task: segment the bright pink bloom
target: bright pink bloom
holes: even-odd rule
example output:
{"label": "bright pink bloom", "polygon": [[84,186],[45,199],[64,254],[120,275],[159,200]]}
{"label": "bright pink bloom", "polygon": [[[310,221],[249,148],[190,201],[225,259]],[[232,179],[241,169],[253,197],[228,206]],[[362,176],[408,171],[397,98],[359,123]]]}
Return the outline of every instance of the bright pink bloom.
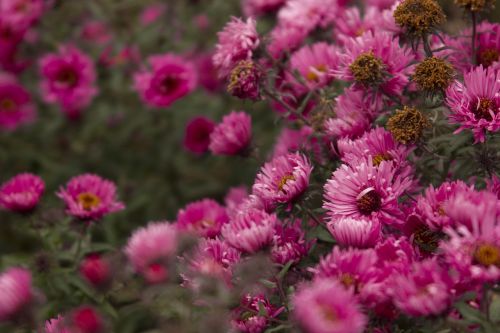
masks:
{"label": "bright pink bloom", "polygon": [[194,58],[194,64],[198,73],[198,84],[202,86],[204,89],[210,93],[214,93],[218,91],[223,87],[222,80],[218,76],[217,70],[214,65],[212,61],[213,54],[211,52],[207,53],[199,54]]}
{"label": "bright pink bloom", "polygon": [[437,261],[433,259],[412,263],[411,271],[405,274],[396,275],[392,278],[391,291],[393,295],[395,305],[402,311],[408,315],[413,316],[421,316],[438,315],[448,308],[451,302],[452,294],[452,285],[451,280],[446,270],[440,267]]}
{"label": "bright pink bloom", "polygon": [[45,189],[45,185],[42,179],[34,174],[27,173],[23,173],[17,175],[6,182],[0,187],[0,206],[8,210],[16,212],[28,212],[34,209],[38,203]]}
{"label": "bright pink bloom", "polygon": [[109,29],[103,21],[92,20],[85,23],[82,29],[81,33],[81,37],[87,41],[94,43],[98,45],[104,45],[111,41],[112,37],[113,37]]}
{"label": "bright pink bloom", "polygon": [[381,13],[379,9],[375,7],[366,7],[363,18],[358,7],[351,7],[342,12],[341,17],[333,23],[335,23],[334,37],[340,44],[344,44],[347,40],[358,37],[369,31],[380,31],[380,26],[377,25]]}
{"label": "bright pink bloom", "polygon": [[273,262],[284,265],[291,261],[296,264],[305,256],[307,255],[312,243],[305,240],[305,232],[301,229],[300,220],[295,221],[291,222],[286,227],[279,224],[276,227],[275,234],[273,238],[273,244],[271,250],[271,255]]}
{"label": "bright pink bloom", "polygon": [[66,188],[61,187],[57,195],[60,198],[65,202],[67,214],[83,220],[98,220],[110,213],[116,212],[124,209],[125,205],[116,199],[116,187],[114,183],[99,176],[92,174],[83,174],[74,177],[68,182]]}
{"label": "bright pink bloom", "polygon": [[492,175],[491,179],[487,179],[486,181],[487,183],[487,190],[497,195],[497,196],[500,200],[500,178],[495,175]]}
{"label": "bright pink bloom", "polygon": [[391,162],[383,161],[377,166],[374,165],[369,155],[367,160],[360,163],[359,165],[351,167],[343,165],[335,171],[324,187],[324,196],[325,200],[323,205],[332,221],[342,217],[363,218],[377,218],[381,223],[390,224],[401,224],[403,216],[398,204],[398,199],[412,185],[412,179],[408,177],[403,177],[397,173],[397,169]]}
{"label": "bright pink bloom", "polygon": [[103,257],[97,253],[93,253],[84,258],[81,263],[79,269],[80,275],[90,284],[95,287],[104,287],[110,282],[111,278],[111,270],[110,263]]}
{"label": "bright pink bloom", "polygon": [[380,77],[381,81],[373,84],[378,85],[379,89],[386,94],[393,95],[398,95],[402,93],[403,89],[409,82],[409,76],[412,72],[413,66],[409,65],[414,59],[414,57],[409,49],[399,44],[399,39],[388,33],[377,33],[367,32],[361,36],[353,39],[346,40],[345,45],[345,51],[339,54],[340,65],[338,70],[334,72],[338,78],[350,82],[354,82],[355,86],[362,89],[368,88],[364,84],[357,82],[351,69],[351,65],[358,59],[358,57],[371,52],[375,59],[381,62],[383,72]]}
{"label": "bright pink bloom", "polygon": [[168,107],[173,103],[186,95],[195,89],[197,78],[196,72],[192,63],[174,54],[167,53],[162,55],[153,55],[148,58],[148,62],[151,67],[149,70],[145,69],[138,72],[134,75],[134,86],[144,102],[151,107],[160,108]]}
{"label": "bright pink bloom", "polygon": [[221,77],[227,77],[236,64],[243,60],[251,60],[253,53],[259,45],[260,41],[256,28],[256,21],[252,18],[248,18],[246,22],[240,19],[241,18],[232,17],[230,22],[228,22],[222,31],[218,33],[218,43],[216,46],[216,51],[213,57],[213,62],[218,70]]}
{"label": "bright pink bloom", "polygon": [[143,26],[147,26],[156,22],[165,12],[167,8],[165,4],[161,3],[157,3],[149,5],[141,12],[140,17],[140,22]]}
{"label": "bright pink bloom", "polygon": [[248,17],[255,17],[263,15],[267,13],[273,12],[277,10],[284,4],[285,4],[286,0],[242,0],[242,5],[244,14]]}
{"label": "bright pink bloom", "polygon": [[[145,275],[152,274],[155,276],[166,274],[166,267],[165,263],[174,256],[177,246],[178,231],[176,227],[168,222],[151,222],[146,226],[135,230],[128,241],[124,251],[129,261],[133,266],[136,272]],[[158,281],[149,281],[153,283]]]}
{"label": "bright pink bloom", "polygon": [[[269,324],[269,318],[273,318],[277,316],[282,312],[283,308],[277,309],[275,308],[264,295],[259,295],[253,296],[247,293],[241,302],[241,306],[235,309],[232,314],[233,319],[231,322],[232,326],[240,332],[245,333],[263,333]],[[262,308],[266,311],[264,316],[259,314]],[[251,312],[247,309],[253,310]]]}
{"label": "bright pink bloom", "polygon": [[44,100],[48,103],[58,103],[69,118],[74,118],[78,117],[83,109],[89,106],[92,100],[97,93],[95,85],[96,75],[94,65],[91,58],[75,47],[67,45],[60,47],[59,53],[51,53],[43,56],[39,62],[40,73],[43,78],[41,84],[41,88]]}
{"label": "bright pink bloom", "polygon": [[286,52],[291,52],[295,50],[300,46],[303,41],[307,36],[308,32],[302,28],[290,25],[278,25],[271,31],[269,35],[270,41],[267,46],[267,50],[271,56],[277,59],[281,58]]}
{"label": "bright pink bloom", "polygon": [[80,333],[100,333],[104,332],[104,321],[99,313],[93,308],[89,306],[83,306],[71,312],[70,319],[70,325],[71,329],[70,332],[74,331]]}
{"label": "bright pink bloom", "polygon": [[376,245],[375,249],[378,259],[376,266],[387,273],[394,272],[406,272],[414,261],[416,261],[417,256],[410,242],[404,237],[397,238],[390,236]]}
{"label": "bright pink bloom", "polygon": [[232,217],[229,223],[225,224],[222,228],[222,235],[230,245],[244,252],[253,253],[257,252],[271,243],[273,239],[275,227],[279,222],[275,214],[269,214],[262,210],[254,208],[250,208],[245,211],[241,211],[236,215]]}
{"label": "bright pink bloom", "polygon": [[44,8],[44,0],[2,0],[0,3],[0,17],[5,23],[18,29],[26,29],[33,25],[38,19],[42,16]]}
{"label": "bright pink bloom", "polygon": [[313,133],[313,129],[308,126],[304,126],[297,130],[287,128],[283,128],[278,137],[275,144],[273,151],[273,157],[276,157],[299,151],[299,150],[304,149],[310,148],[309,138]]}
{"label": "bright pink bloom", "polygon": [[72,333],[65,323],[65,318],[64,318],[60,315],[59,315],[55,318],[50,319],[45,322],[45,329],[44,333]]}
{"label": "bright pink bloom", "polygon": [[11,130],[15,129],[22,124],[32,122],[36,116],[36,110],[31,98],[29,92],[12,77],[5,75],[0,72],[0,128],[7,130]]}
{"label": "bright pink bloom", "polygon": [[298,153],[291,153],[289,154],[276,157],[271,161],[267,163],[262,167],[261,171],[257,176],[252,189],[253,193],[258,196],[264,201],[269,203],[269,205],[284,203],[289,203],[296,199],[305,192],[309,184],[309,178],[312,171],[312,166],[306,157]]}
{"label": "bright pink bloom", "polygon": [[367,318],[361,311],[352,292],[345,289],[338,283],[334,281],[326,279],[314,280],[311,285],[304,285],[297,291],[292,300],[294,307],[294,316],[307,333],[362,333],[367,322]]}
{"label": "bright pink bloom", "polygon": [[138,48],[134,45],[130,46],[124,46],[117,49],[110,45],[104,49],[99,58],[99,63],[104,65],[108,67],[120,66],[139,63],[140,61],[140,56]]}
{"label": "bright pink bloom", "polygon": [[196,233],[197,234],[202,237],[212,238],[218,236],[223,225],[228,222],[228,217],[225,208],[220,205],[215,201],[211,199],[205,199],[188,204],[184,209],[178,211],[176,225],[179,230],[184,230]]}
{"label": "bright pink bloom", "polygon": [[228,215],[232,215],[237,212],[238,208],[239,205],[243,203],[244,200],[248,198],[249,194],[248,195],[248,190],[246,186],[241,186],[237,187],[233,187],[229,189],[224,199],[224,204],[225,204]]}
{"label": "bright pink bloom", "polygon": [[343,217],[336,221],[332,221],[327,224],[328,229],[336,241],[341,245],[348,247],[366,248],[375,246],[381,237],[381,225],[377,220],[357,219],[347,217]]}
{"label": "bright pink bloom", "polygon": [[32,286],[32,280],[31,273],[24,268],[12,267],[0,274],[0,292],[2,296],[0,298],[0,322],[10,320],[18,314],[33,301],[34,293]]}
{"label": "bright pink bloom", "polygon": [[288,0],[278,13],[278,24],[282,26],[291,26],[303,30],[306,36],[308,34],[318,27],[325,28],[332,24],[337,18],[338,13],[339,13],[337,0]]}
{"label": "bright pink bloom", "polygon": [[252,135],[252,123],[250,115],[242,111],[239,112],[233,111],[231,113],[223,117],[223,121],[216,126],[210,136],[210,143],[209,148],[211,152],[217,155],[235,155],[244,153],[247,148],[249,147]]}
{"label": "bright pink bloom", "polygon": [[460,128],[455,131],[456,134],[466,129],[471,129],[474,135],[475,142],[484,142],[486,132],[497,132],[500,128],[500,73],[492,68],[484,69],[482,65],[474,69],[464,75],[464,82],[455,81],[446,91],[446,102],[451,111],[449,117],[450,123],[459,124]]}
{"label": "bright pink bloom", "polygon": [[387,9],[392,7],[395,2],[395,0],[367,0],[366,3],[370,6],[374,6],[380,9]]}
{"label": "bright pink bloom", "polygon": [[187,125],[185,130],[184,141],[184,148],[196,154],[200,154],[208,151],[208,149],[210,142],[210,135],[215,127],[215,123],[211,120],[203,116],[198,116],[192,118]]}

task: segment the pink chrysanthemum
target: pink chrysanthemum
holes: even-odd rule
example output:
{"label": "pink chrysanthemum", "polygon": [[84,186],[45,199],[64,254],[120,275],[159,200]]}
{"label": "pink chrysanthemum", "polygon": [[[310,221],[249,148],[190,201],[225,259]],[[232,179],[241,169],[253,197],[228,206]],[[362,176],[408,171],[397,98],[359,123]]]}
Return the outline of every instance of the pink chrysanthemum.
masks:
{"label": "pink chrysanthemum", "polygon": [[371,217],[376,218],[381,222],[387,224],[398,224],[402,223],[402,213],[398,205],[398,198],[412,185],[412,179],[408,177],[403,177],[397,173],[397,169],[393,164],[383,160],[378,166],[374,165],[369,155],[367,161],[362,161],[359,165],[350,167],[346,165],[343,165],[335,171],[324,187],[324,196],[325,200],[323,206],[326,210],[332,221],[342,217],[363,218]]}
{"label": "pink chrysanthemum", "polygon": [[97,253],[91,253],[84,258],[80,264],[79,268],[79,272],[82,278],[86,280],[91,286],[98,288],[103,288],[107,286],[111,280],[112,276],[110,264],[108,260],[101,255]]}
{"label": "pink chrysanthemum", "polygon": [[310,90],[326,86],[333,80],[332,71],[336,68],[338,61],[337,49],[333,46],[323,42],[319,42],[314,44],[304,46],[293,54],[290,59],[290,68],[291,72],[297,71],[305,81],[307,89],[290,74],[288,80],[291,81],[298,90]]}
{"label": "pink chrysanthemum", "polygon": [[252,135],[252,123],[250,115],[244,112],[239,112],[233,111],[228,115],[224,116],[222,122],[216,126],[210,136],[210,143],[209,148],[212,153],[219,155],[232,155],[241,154],[249,147]]}
{"label": "pink chrysanthemum", "polygon": [[252,18],[248,18],[246,22],[240,19],[241,18],[232,17],[230,22],[228,22],[222,31],[218,33],[218,43],[216,46],[216,51],[213,57],[213,63],[217,68],[221,77],[226,77],[239,61],[248,60],[252,59],[253,51],[259,46],[260,40],[256,28],[256,21]]}
{"label": "pink chrysanthemum", "polygon": [[0,299],[0,322],[9,320],[18,314],[33,301],[34,293],[32,287],[32,280],[31,273],[27,270],[23,268],[12,267],[0,274],[0,292],[2,296]]}
{"label": "pink chrysanthemum", "polygon": [[482,65],[474,69],[464,75],[464,82],[455,81],[446,91],[446,102],[451,111],[449,118],[451,123],[459,124],[461,127],[454,132],[457,133],[467,129],[472,130],[476,142],[484,142],[486,132],[497,132],[500,128],[500,76],[499,72],[491,68],[484,69]]}
{"label": "pink chrysanthemum", "polygon": [[113,36],[109,28],[105,22],[97,20],[88,20],[84,25],[80,34],[81,38],[91,43],[94,43],[101,46],[106,44],[112,40]]}
{"label": "pink chrysanthemum", "polygon": [[194,59],[194,63],[198,74],[198,84],[210,93],[214,93],[218,91],[223,87],[222,80],[218,76],[217,70],[214,65],[212,61],[213,54],[211,52],[207,53],[198,54]]}
{"label": "pink chrysanthemum", "polygon": [[437,261],[433,259],[413,263],[409,273],[396,275],[392,278],[391,291],[395,305],[402,311],[411,316],[422,316],[437,315],[443,312],[450,305],[452,296],[452,285],[451,280],[446,270],[440,267]]}
{"label": "pink chrysanthemum", "polygon": [[314,280],[311,285],[303,286],[297,291],[292,300],[294,307],[294,316],[307,333],[362,333],[367,322],[367,318],[361,311],[353,294],[334,281],[326,279]]}
{"label": "pink chrysanthemum", "polygon": [[184,230],[196,233],[202,237],[207,237],[212,238],[218,236],[223,225],[228,222],[228,217],[225,208],[220,205],[215,201],[211,199],[204,199],[189,204],[178,212],[176,224],[179,230]]}
{"label": "pink chrysanthemum", "polygon": [[168,107],[173,103],[194,90],[197,80],[196,72],[193,65],[184,59],[176,55],[167,53],[162,55],[153,55],[148,58],[148,62],[151,68],[149,70],[145,69],[138,72],[134,75],[134,86],[144,102],[151,107],[160,108]]}
{"label": "pink chrysanthemum", "polygon": [[[234,328],[240,332],[245,333],[263,333],[269,324],[270,318],[273,318],[279,315],[283,309],[282,308],[276,309],[264,295],[257,295],[253,296],[248,294],[243,297],[241,302],[241,306],[233,310],[231,323]],[[261,309],[265,309],[265,315],[260,314]]]}
{"label": "pink chrysanthemum", "polygon": [[336,241],[341,245],[348,247],[367,248],[375,246],[381,237],[381,225],[377,220],[355,219],[348,217],[344,217],[336,221],[332,221],[327,224],[328,229]]}
{"label": "pink chrysanthemum", "polygon": [[495,194],[496,194],[500,201],[500,178],[495,175],[492,175],[491,179],[488,179],[486,180],[487,184],[487,190]]}
{"label": "pink chrysanthemum", "polygon": [[313,243],[305,241],[305,234],[300,225],[300,220],[292,222],[287,226],[283,226],[279,223],[276,227],[275,234],[273,238],[273,245],[271,249],[271,254],[272,260],[276,263],[283,265],[287,264],[289,262],[298,263],[302,257],[306,256],[312,244]]}
{"label": "pink chrysanthemum", "polygon": [[397,238],[390,236],[376,245],[375,249],[378,260],[376,264],[378,268],[387,272],[406,272],[410,266],[416,259],[417,256],[410,242],[404,237]]}
{"label": "pink chrysanthemum", "polygon": [[28,91],[11,77],[0,73],[0,128],[11,130],[15,129],[22,124],[32,122],[36,116],[35,107]]}
{"label": "pink chrysanthemum", "polygon": [[289,0],[280,10],[278,13],[278,24],[284,26],[290,26],[298,28],[304,31],[306,35],[318,27],[325,28],[331,24],[337,18],[338,12],[338,4],[337,0]]}
{"label": "pink chrysanthemum", "polygon": [[243,203],[243,201],[247,199],[249,195],[248,190],[246,186],[241,186],[237,187],[233,187],[229,189],[224,199],[224,203],[226,207],[226,211],[228,212],[228,215],[233,216],[238,211],[238,207]]}
{"label": "pink chrysanthemum", "polygon": [[60,47],[58,54],[54,53],[46,55],[39,60],[40,73],[43,78],[41,88],[44,100],[49,103],[58,103],[69,118],[73,118],[78,117],[83,109],[90,105],[91,101],[97,93],[95,85],[96,75],[94,65],[91,58],[75,47],[67,45]]}
{"label": "pink chrysanthemum", "polygon": [[45,185],[42,179],[34,174],[27,173],[23,173],[15,176],[1,186],[0,191],[0,206],[8,210],[18,212],[27,212],[33,210],[38,203],[45,189]]}
{"label": "pink chrysanthemum", "polygon": [[72,333],[69,328],[65,325],[65,318],[60,315],[59,315],[55,318],[50,319],[45,322],[45,329],[44,333]]}
{"label": "pink chrysanthemum", "polygon": [[84,305],[72,311],[69,317],[69,322],[70,332],[87,333],[104,333],[105,329],[105,325],[104,320],[101,315],[97,310],[90,306]]}
{"label": "pink chrysanthemum", "polygon": [[388,33],[376,33],[368,32],[357,38],[347,40],[345,44],[345,52],[339,54],[340,63],[339,68],[335,73],[338,78],[354,83],[356,87],[364,89],[378,87],[379,90],[388,95],[399,95],[407,84],[413,67],[410,64],[414,57],[409,49],[399,44],[399,39]]}
{"label": "pink chrysanthemum", "polygon": [[215,127],[215,123],[211,120],[203,116],[198,116],[191,119],[187,125],[185,130],[184,141],[184,147],[188,150],[194,153],[199,154],[207,152],[210,142],[210,135]]}
{"label": "pink chrysanthemum", "polygon": [[267,50],[273,58],[278,59],[282,57],[286,52],[290,52],[298,48],[307,36],[307,31],[299,27],[287,25],[278,25],[271,31],[269,35],[270,41],[267,46]]}
{"label": "pink chrysanthemum", "polygon": [[279,222],[275,214],[269,214],[262,210],[254,208],[250,208],[245,211],[240,211],[237,215],[233,216],[229,223],[225,224],[222,228],[222,235],[230,245],[244,252],[250,253],[254,253],[267,246],[272,243],[275,227]]}
{"label": "pink chrysanthemum", "polygon": [[273,12],[279,9],[283,5],[285,4],[286,0],[243,0],[242,5],[244,14],[248,17],[254,17],[263,15],[267,13]]}
{"label": "pink chrysanthemum", "polygon": [[165,13],[166,9],[167,9],[165,4],[163,3],[154,3],[150,5],[149,5],[140,13],[140,17],[139,18],[140,22],[143,26],[147,26],[154,23]]}
{"label": "pink chrysanthemum", "polygon": [[252,190],[254,194],[258,196],[264,201],[271,205],[282,203],[289,203],[298,198],[307,188],[309,184],[309,178],[312,171],[312,166],[306,157],[298,153],[289,153],[291,154],[276,157],[271,161],[267,163],[262,167],[261,171],[256,177]]}
{"label": "pink chrysanthemum", "polygon": [[66,188],[61,188],[57,195],[60,198],[65,202],[67,214],[83,220],[97,220],[110,213],[116,212],[124,209],[125,205],[121,202],[117,201],[116,196],[116,187],[114,183],[99,176],[92,174],[84,174],[72,178],[67,184]]}
{"label": "pink chrysanthemum", "polygon": [[1,20],[10,25],[19,29],[26,29],[33,25],[38,19],[42,16],[44,8],[44,0],[2,0],[0,3],[0,14]]}
{"label": "pink chrysanthemum", "polygon": [[166,265],[175,253],[177,246],[177,242],[178,232],[175,226],[165,221],[166,222],[150,222],[147,226],[137,229],[130,237],[125,247],[124,251],[129,261],[133,266],[136,272],[141,274],[151,283],[161,282],[166,279],[168,273]]}
{"label": "pink chrysanthemum", "polygon": [[288,128],[283,128],[278,137],[275,144],[273,151],[273,157],[276,157],[299,151],[299,150],[304,149],[310,148],[310,145],[308,144],[309,138],[313,133],[313,129],[308,126],[304,126],[297,130],[292,129]]}
{"label": "pink chrysanthemum", "polygon": [[334,37],[339,43],[344,44],[347,40],[358,37],[369,31],[373,31],[376,27],[378,32],[380,28],[376,25],[378,18],[381,14],[380,9],[371,6],[366,8],[363,18],[358,7],[351,7],[342,12],[340,18],[334,22],[335,24]]}

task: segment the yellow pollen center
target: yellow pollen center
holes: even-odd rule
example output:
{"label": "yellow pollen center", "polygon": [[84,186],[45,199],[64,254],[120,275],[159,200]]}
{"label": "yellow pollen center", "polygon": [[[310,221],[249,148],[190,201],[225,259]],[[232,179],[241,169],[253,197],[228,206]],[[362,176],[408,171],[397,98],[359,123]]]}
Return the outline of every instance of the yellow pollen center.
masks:
{"label": "yellow pollen center", "polygon": [[101,203],[101,199],[99,197],[92,193],[88,192],[83,192],[85,193],[80,193],[77,198],[78,202],[82,205],[83,209],[88,211],[89,210],[96,207]]}
{"label": "yellow pollen center", "polygon": [[319,305],[319,311],[325,320],[331,322],[336,322],[338,317],[337,314],[333,308],[327,305]]}
{"label": "yellow pollen center", "polygon": [[329,68],[325,65],[321,64],[314,67],[307,73],[306,78],[309,82],[310,81],[318,82],[320,78],[320,75],[326,73],[328,69]]}
{"label": "yellow pollen center", "polygon": [[476,262],[484,266],[489,266],[493,265],[500,266],[500,248],[494,245],[485,243],[477,246],[475,250],[473,255]]}
{"label": "yellow pollen center", "polygon": [[356,284],[356,280],[352,275],[347,273],[343,273],[339,278],[340,282],[347,288]]}
{"label": "yellow pollen center", "polygon": [[12,99],[6,98],[1,100],[0,101],[0,110],[9,112],[10,111],[14,111],[16,106],[16,104]]}
{"label": "yellow pollen center", "polygon": [[279,191],[283,191],[283,189],[286,183],[291,180],[295,180],[295,177],[291,174],[286,174],[279,180],[278,185],[278,189]]}
{"label": "yellow pollen center", "polygon": [[393,160],[392,156],[388,153],[381,153],[373,156],[372,161],[375,166],[379,166],[383,161],[389,161]]}

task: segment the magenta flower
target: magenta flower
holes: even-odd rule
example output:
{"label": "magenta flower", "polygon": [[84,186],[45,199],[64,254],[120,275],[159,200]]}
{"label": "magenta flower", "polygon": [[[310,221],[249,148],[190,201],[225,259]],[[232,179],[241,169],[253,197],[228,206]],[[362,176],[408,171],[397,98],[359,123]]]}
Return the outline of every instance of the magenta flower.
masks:
{"label": "magenta flower", "polygon": [[338,1],[334,0],[288,0],[278,13],[278,25],[283,26],[296,28],[304,31],[304,37],[316,28],[325,28],[333,23],[339,14]]}
{"label": "magenta flower", "polygon": [[458,124],[461,126],[454,133],[458,133],[466,129],[472,130],[476,142],[484,142],[486,132],[497,132],[500,128],[500,74],[492,68],[483,68],[482,65],[474,69],[464,75],[464,82],[455,81],[446,91],[446,102],[450,109],[449,119],[451,123]]}
{"label": "magenta flower", "polygon": [[110,282],[112,277],[110,264],[107,259],[100,255],[101,254],[93,253],[84,258],[80,264],[79,271],[80,275],[91,285],[98,288],[106,287]]}
{"label": "magenta flower", "polygon": [[241,18],[232,17],[230,22],[228,22],[222,31],[218,33],[218,42],[215,53],[213,57],[213,62],[218,70],[221,77],[227,77],[236,64],[244,60],[251,60],[253,53],[259,45],[260,41],[256,28],[256,21],[252,18],[248,18],[246,22],[240,19]]}
{"label": "magenta flower", "polygon": [[240,186],[238,187],[233,187],[229,189],[224,199],[224,204],[225,204],[228,215],[232,215],[237,212],[239,205],[243,203],[244,200],[248,198],[249,194],[248,195],[248,190],[246,186]]}
{"label": "magenta flower", "polygon": [[389,274],[395,272],[406,272],[412,263],[416,261],[417,255],[412,245],[406,237],[397,238],[390,236],[377,244],[375,248],[378,260],[376,266],[381,270]]}
{"label": "magenta flower", "polygon": [[383,161],[376,167],[373,163],[372,159],[369,155],[367,160],[360,163],[359,165],[351,167],[343,165],[334,172],[331,179],[328,180],[324,187],[324,207],[332,222],[341,217],[351,217],[356,219],[363,218],[377,218],[381,223],[390,224],[401,224],[403,216],[398,204],[398,198],[412,185],[412,179],[408,177],[403,177],[397,173],[397,169],[391,162]]}
{"label": "magenta flower", "polygon": [[0,17],[5,23],[18,29],[26,29],[30,27],[42,16],[44,8],[44,0],[2,0],[0,3]]}
{"label": "magenta flower", "polygon": [[293,297],[294,315],[300,325],[304,328],[305,332],[312,333],[362,333],[367,322],[367,318],[361,311],[352,292],[345,289],[338,283],[334,281],[326,279],[314,280],[311,285],[305,285],[300,288]]}
{"label": "magenta flower", "polygon": [[275,227],[279,222],[275,214],[269,214],[262,210],[254,208],[251,208],[245,211],[240,211],[237,215],[233,216],[229,223],[225,224],[222,228],[222,235],[230,245],[244,252],[251,253],[255,253],[272,243]]}
{"label": "magenta flower", "polygon": [[134,76],[134,86],[144,102],[150,107],[159,108],[169,107],[173,103],[194,90],[197,80],[196,72],[192,64],[179,56],[168,53],[161,55],[153,55],[148,58],[148,62],[151,67],[149,70],[144,69],[138,72]]}
{"label": "magenta flower", "polygon": [[[257,295],[253,296],[248,294],[243,297],[241,302],[241,306],[233,310],[231,323],[234,328],[240,332],[245,333],[263,333],[269,324],[269,318],[273,318],[277,316],[282,312],[283,308],[276,309],[264,295]],[[265,310],[265,315],[260,315],[261,308]]]}
{"label": "magenta flower", "polygon": [[110,213],[116,212],[124,209],[125,205],[121,202],[117,201],[116,196],[116,187],[114,183],[99,176],[92,174],[82,174],[71,179],[67,184],[66,188],[61,187],[57,195],[60,198],[65,202],[67,214],[83,220],[98,220]]}
{"label": "magenta flower", "polygon": [[32,122],[36,116],[36,110],[28,91],[22,86],[12,77],[0,74],[0,128],[11,130],[15,129],[22,124]]}
{"label": "magenta flower", "polygon": [[42,179],[34,174],[27,173],[23,173],[17,175],[6,182],[0,187],[0,206],[8,210],[16,212],[28,212],[33,210],[38,203],[45,189],[45,185]]}
{"label": "magenta flower", "polygon": [[306,149],[311,148],[312,145],[308,142],[313,133],[313,129],[308,126],[304,126],[297,130],[287,128],[283,128],[279,135],[277,139],[274,147],[272,156],[275,157],[298,151],[302,149]]}
{"label": "magenta flower", "polygon": [[285,155],[276,157],[271,161],[267,163],[262,167],[261,171],[257,176],[252,189],[254,194],[258,196],[264,201],[271,205],[282,203],[289,203],[298,198],[307,188],[309,184],[309,178],[312,171],[312,166],[306,157],[298,153],[292,153]]}
{"label": "magenta flower", "polygon": [[95,85],[96,75],[94,65],[91,58],[75,47],[68,45],[60,47],[59,53],[51,53],[43,56],[39,62],[40,74],[43,79],[41,83],[41,88],[44,100],[48,103],[59,104],[66,115],[71,118],[77,118],[84,109],[89,106],[92,100],[97,93]]}
{"label": "magenta flower", "polygon": [[497,196],[500,200],[500,178],[495,175],[492,175],[491,179],[486,179],[487,185],[487,190],[497,195]]}
{"label": "magenta flower", "polygon": [[87,333],[104,333],[105,329],[105,325],[104,320],[98,311],[92,307],[87,305],[84,305],[72,311],[69,320],[70,332]]}
{"label": "magenta flower", "polygon": [[140,22],[143,26],[147,26],[154,23],[165,13],[167,8],[165,4],[161,3],[154,3],[152,4],[147,6],[141,13],[139,18]]}
{"label": "magenta flower", "polygon": [[111,41],[113,37],[108,26],[103,21],[95,20],[88,20],[84,25],[80,34],[82,38],[91,43],[95,43],[97,45],[105,45]]}
{"label": "magenta flower", "polygon": [[279,224],[276,226],[275,234],[273,238],[273,244],[271,248],[271,257],[274,262],[283,265],[287,264],[289,262],[298,263],[303,257],[307,255],[312,243],[305,240],[305,234],[300,225],[300,220],[292,221],[286,227]]}
{"label": "magenta flower", "polygon": [[337,242],[341,245],[348,247],[366,248],[373,247],[377,244],[381,236],[381,224],[376,220],[356,219],[348,217],[344,217],[335,221],[331,221],[326,225],[329,231]]}
{"label": "magenta flower", "polygon": [[187,125],[185,131],[184,140],[183,144],[184,144],[185,149],[194,153],[199,154],[207,152],[210,142],[210,135],[215,127],[215,123],[211,120],[203,116],[198,116],[191,119]]}
{"label": "magenta flower", "polygon": [[65,323],[65,318],[60,315],[59,315],[55,318],[50,319],[45,322],[45,329],[44,333],[72,333]]}
{"label": "magenta flower", "polygon": [[178,211],[176,225],[179,230],[183,230],[193,232],[202,237],[212,238],[218,236],[223,225],[228,222],[228,217],[225,208],[220,205],[215,201],[211,199],[205,199],[188,204],[184,209]]}
{"label": "magenta flower", "polygon": [[211,152],[217,155],[233,155],[242,154],[249,147],[252,135],[252,126],[251,117],[246,113],[233,111],[228,115],[224,116],[222,122],[217,125],[210,136],[210,143],[209,148]]}
{"label": "magenta flower", "polygon": [[267,13],[273,12],[277,10],[284,4],[285,4],[286,0],[243,0],[242,6],[244,14],[248,17],[255,17],[263,15]]}
{"label": "magenta flower", "polygon": [[448,308],[451,302],[452,296],[452,282],[446,270],[441,267],[436,260],[432,259],[413,263],[411,271],[405,274],[401,274],[393,276],[390,291],[393,295],[394,304],[402,311],[408,315],[413,316],[421,316],[438,315]]}
{"label": "magenta flower", "polygon": [[32,280],[31,273],[24,268],[12,267],[0,274],[0,292],[2,296],[0,299],[0,322],[10,320],[22,311],[33,301],[34,293],[32,286]]}
{"label": "magenta flower", "polygon": [[178,232],[176,227],[165,221],[163,222],[151,222],[146,226],[135,230],[129,239],[125,247],[124,252],[136,272],[144,276],[149,283],[156,283],[164,281],[167,277],[168,273],[167,268],[168,261],[173,258],[177,247]]}

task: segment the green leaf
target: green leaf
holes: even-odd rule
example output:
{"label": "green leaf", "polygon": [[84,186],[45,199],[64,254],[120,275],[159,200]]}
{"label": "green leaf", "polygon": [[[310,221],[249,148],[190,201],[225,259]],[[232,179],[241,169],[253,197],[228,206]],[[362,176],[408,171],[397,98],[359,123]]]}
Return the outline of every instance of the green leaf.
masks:
{"label": "green leaf", "polygon": [[277,276],[279,280],[282,280],[287,273],[291,266],[292,266],[293,262],[294,261],[289,261],[281,270],[278,274]]}

